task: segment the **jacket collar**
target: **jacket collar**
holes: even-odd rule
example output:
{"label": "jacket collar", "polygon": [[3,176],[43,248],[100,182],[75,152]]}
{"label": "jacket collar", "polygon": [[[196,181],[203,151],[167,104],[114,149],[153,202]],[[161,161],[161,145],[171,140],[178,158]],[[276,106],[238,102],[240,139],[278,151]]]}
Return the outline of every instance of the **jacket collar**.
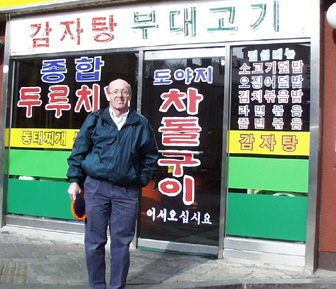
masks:
{"label": "jacket collar", "polygon": [[[125,124],[132,124],[136,123],[139,119],[139,115],[137,113],[133,108],[129,107],[129,111],[127,119]],[[110,107],[106,107],[103,112],[101,116],[104,121],[110,124],[114,124],[110,115],[109,108]]]}

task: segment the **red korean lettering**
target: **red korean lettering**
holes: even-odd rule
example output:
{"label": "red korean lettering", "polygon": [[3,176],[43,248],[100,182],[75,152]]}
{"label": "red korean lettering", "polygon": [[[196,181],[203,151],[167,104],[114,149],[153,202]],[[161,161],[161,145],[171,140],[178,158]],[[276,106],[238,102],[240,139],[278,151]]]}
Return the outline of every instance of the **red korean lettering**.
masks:
{"label": "red korean lettering", "polygon": [[78,17],[76,21],[77,27],[76,25],[77,40],[77,45],[80,45],[81,41],[80,34],[83,33],[84,30],[81,28],[80,24],[80,20]]}
{"label": "red korean lettering", "polygon": [[193,177],[185,175],[183,181],[183,203],[186,205],[191,205],[194,203],[195,193],[195,181]]}
{"label": "red korean lettering", "polygon": [[165,93],[161,94],[161,99],[163,99],[163,102],[159,109],[160,112],[167,112],[170,107],[170,105],[171,107],[173,104],[177,111],[182,112],[180,111],[185,111],[186,109],[184,102],[182,100],[186,98],[186,93],[180,92],[180,90],[176,89],[170,89],[168,93]]}
{"label": "red korean lettering", "polygon": [[99,109],[100,107],[100,86],[98,84],[94,84],[93,87],[93,91],[92,106],[92,110],[94,111]]}
{"label": "red korean lettering", "polygon": [[159,191],[163,194],[172,197],[176,196],[182,191],[182,187],[179,181],[175,179],[169,178],[165,178],[159,182],[158,187]]}
{"label": "red korean lettering", "polygon": [[20,90],[19,95],[20,99],[17,104],[18,107],[24,107],[27,109],[26,112],[26,117],[31,119],[32,115],[32,108],[35,106],[41,106],[42,102],[40,99],[41,88],[39,87],[22,87]]}
{"label": "red korean lettering", "polygon": [[163,118],[162,121],[163,126],[160,127],[158,131],[163,132],[162,137],[162,141],[163,145],[172,146],[174,145],[179,146],[198,146],[200,143],[199,138],[200,140],[200,134],[201,128],[198,122],[198,117],[174,117],[170,118]]}
{"label": "red korean lettering", "polygon": [[99,32],[94,38],[95,41],[104,43],[112,41],[114,38],[114,36],[112,32],[114,32],[114,27],[118,26],[116,25],[118,24],[114,22],[114,16],[110,14],[109,18],[109,22],[107,24],[107,18],[105,17],[96,17],[92,18],[92,31],[97,32]]}
{"label": "red korean lettering", "polygon": [[[49,47],[49,35],[52,30],[49,25],[49,22],[46,22],[45,25],[44,34],[42,31],[42,24],[33,24],[32,23],[31,28],[35,29],[34,33],[31,35],[30,35],[33,40],[33,48],[45,47]],[[34,37],[39,35],[37,34],[41,34],[41,37],[36,37],[36,38]]]}
{"label": "red korean lettering", "polygon": [[184,176],[183,181],[183,188],[182,187],[181,183],[177,180],[172,178],[166,178],[160,181],[158,185],[158,189],[162,194],[170,197],[174,197],[180,194],[182,190],[183,189],[183,199],[183,203],[188,206],[193,204],[194,203],[195,195],[195,181],[193,177],[189,176]]}
{"label": "red korean lettering", "polygon": [[[198,93],[198,90],[194,88],[188,88],[187,94],[184,93],[177,89],[170,89],[168,93],[165,93],[161,94],[161,98],[164,100],[162,104],[159,109],[159,111],[163,112],[167,112],[169,108],[173,105],[177,111],[181,112],[187,110],[188,114],[189,114],[193,115],[198,114],[199,107],[199,103],[204,99],[203,95]],[[186,97],[187,99],[187,109],[184,102],[183,101]]]}
{"label": "red korean lettering", "polygon": [[[86,85],[82,85],[80,89],[76,91],[76,95],[78,99],[76,103],[74,111],[78,113],[81,109],[83,107],[88,112],[98,110],[100,105],[100,97],[99,99],[100,93],[100,86],[97,84],[93,84],[93,88],[91,89]],[[91,104],[90,97],[92,97],[92,102]]]}
{"label": "red korean lettering", "polygon": [[162,136],[162,144],[165,146],[199,146],[200,144],[200,134],[198,133],[187,133],[183,132],[185,133],[163,133]]}
{"label": "red korean lettering", "polygon": [[173,167],[173,176],[178,177],[184,176],[183,175],[184,171],[184,167],[195,167],[200,165],[201,164],[200,160],[194,158],[194,156],[195,152],[187,151],[166,151],[161,154],[165,157],[170,157],[172,158],[164,159],[160,159],[159,158],[158,163],[160,166],[164,166]]}
{"label": "red korean lettering", "polygon": [[[61,36],[61,41],[63,41],[67,36],[68,34],[71,39],[71,40],[75,40],[76,38],[72,32],[71,30],[71,26],[75,24],[75,21],[64,21],[59,24],[66,26],[65,27],[65,28],[62,38]],[[76,20],[76,29],[77,41],[77,45],[80,45],[80,34],[83,33],[83,29],[81,29],[80,24],[80,20],[78,17]]]}
{"label": "red korean lettering", "polygon": [[188,88],[188,93],[187,91],[188,96],[188,100],[187,98],[188,103],[187,108],[188,106],[187,113],[193,115],[198,114],[199,109],[199,105],[201,101],[203,101],[204,98],[202,94],[198,94],[198,90],[194,88]]}
{"label": "red korean lettering", "polygon": [[201,131],[201,127],[199,125],[198,121],[198,117],[163,117],[161,123],[164,125],[159,128],[159,132],[171,132],[175,131],[180,132],[199,132]]}
{"label": "red korean lettering", "polygon": [[62,115],[62,111],[65,110],[69,110],[71,109],[71,105],[68,98],[69,92],[70,90],[68,86],[62,85],[56,85],[48,87],[50,92],[48,94],[49,102],[45,107],[46,110],[55,110],[55,117],[59,119]]}
{"label": "red korean lettering", "polygon": [[72,33],[71,30],[70,25],[73,25],[74,23],[74,21],[64,21],[60,23],[65,26],[65,29],[63,35],[61,39],[62,42],[68,34],[73,41],[75,38]]}

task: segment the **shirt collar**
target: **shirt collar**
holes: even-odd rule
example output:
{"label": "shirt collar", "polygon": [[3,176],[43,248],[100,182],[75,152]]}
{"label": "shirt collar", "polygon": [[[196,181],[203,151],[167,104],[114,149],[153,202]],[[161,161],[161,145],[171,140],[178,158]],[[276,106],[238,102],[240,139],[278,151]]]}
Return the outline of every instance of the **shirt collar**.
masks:
{"label": "shirt collar", "polygon": [[113,110],[112,111],[111,107],[109,107],[109,111],[111,115],[112,119],[118,118],[119,119],[126,119],[129,113],[129,109],[126,113],[123,114],[119,117],[117,117],[117,116]]}

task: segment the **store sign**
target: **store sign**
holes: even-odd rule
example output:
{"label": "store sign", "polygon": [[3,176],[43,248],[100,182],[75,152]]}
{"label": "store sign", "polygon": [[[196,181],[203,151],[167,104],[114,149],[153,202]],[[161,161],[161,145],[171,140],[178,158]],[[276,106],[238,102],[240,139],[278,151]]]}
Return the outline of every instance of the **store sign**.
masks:
{"label": "store sign", "polygon": [[11,133],[11,147],[72,149],[74,133],[71,129],[79,129],[89,113],[107,106],[106,91],[108,85],[111,80],[111,67],[117,63],[125,63],[125,58],[130,68],[135,67],[136,57],[133,53],[120,53],[116,55],[111,54],[84,56],[72,56],[61,58],[45,57],[36,59],[32,57],[17,63],[16,69],[18,77],[15,81],[15,90],[13,94],[13,123]]}
{"label": "store sign", "polygon": [[[157,137],[159,156],[152,183],[144,189],[142,194],[141,229],[140,238],[163,239],[171,241],[183,240],[200,244],[216,245],[218,240],[218,225],[221,176],[222,128],[224,81],[224,60],[225,50],[223,49],[217,56],[194,54],[190,51],[175,51],[171,54],[156,52],[146,54],[144,68],[144,97],[141,104],[141,111],[152,125]],[[180,57],[173,58],[177,52],[181,52]],[[166,232],[163,237],[162,231]]]}
{"label": "store sign", "polygon": [[[101,71],[105,63],[102,59],[102,56],[96,56],[94,57],[83,57],[75,58],[73,63],[69,63],[69,59],[54,59],[42,60],[42,67],[39,74],[42,82],[40,86],[20,87],[19,94],[19,99],[16,107],[25,109],[25,114],[26,118],[33,118],[34,107],[44,107],[45,110],[54,112],[54,116],[58,119],[62,117],[64,111],[68,111],[73,110],[76,114],[83,110],[89,112],[94,111],[100,108],[100,94],[101,88],[98,83],[101,79]],[[74,78],[75,82],[81,84],[79,88],[74,92],[77,100],[74,106],[70,103],[69,97],[71,94],[71,87],[63,83],[66,79],[69,64],[75,68]],[[42,96],[46,95],[42,87],[48,86],[47,98]],[[47,103],[43,102],[47,99]]]}
{"label": "store sign", "polygon": [[[33,148],[54,149],[72,149],[74,141],[79,131],[74,129],[62,129],[64,130],[56,129],[44,129],[24,128],[26,129],[13,128],[10,132],[10,145],[13,148],[25,148],[29,149]],[[8,147],[9,143],[6,143]]]}
{"label": "store sign", "polygon": [[[158,160],[159,166],[165,166],[170,168],[173,177],[183,177],[183,185],[177,180],[173,178],[165,178],[159,182],[159,190],[162,194],[170,196],[175,196],[183,192],[183,201],[185,205],[190,205],[194,203],[195,187],[195,181],[193,177],[184,174],[184,167],[199,167],[201,163],[197,158],[197,156],[200,152],[196,151],[182,150],[169,150],[168,147],[166,151],[161,151],[163,157]],[[172,146],[178,146],[183,148],[183,146],[199,146],[199,132],[201,131],[201,127],[199,126],[197,117],[170,117],[162,119],[163,126],[159,130],[162,134],[162,144],[167,147]]]}
{"label": "store sign", "polygon": [[235,154],[249,154],[272,155],[286,155],[309,156],[310,138],[309,132],[291,132],[251,131],[230,131],[230,153]]}
{"label": "store sign", "polygon": [[122,7],[112,7],[80,12],[79,11],[53,15],[46,15],[13,19],[10,23],[10,55],[22,55],[42,53],[57,53],[69,51],[95,50],[125,47],[132,47],[162,45],[232,41],[237,40],[274,39],[302,37],[310,37],[310,2],[299,0],[294,1],[280,0],[235,1],[198,1],[194,3],[187,2],[159,3],[151,5],[137,5]]}
{"label": "store sign", "polygon": [[[158,186],[160,193],[173,198],[182,193],[182,198],[184,205],[189,206],[193,204],[195,200],[195,181],[194,177],[185,173],[185,168],[195,168],[200,167],[201,163],[197,156],[202,152],[196,151],[200,144],[200,133],[202,129],[199,123],[198,111],[204,96],[198,92],[198,89],[191,86],[191,82],[202,82],[211,84],[213,77],[213,67],[209,66],[195,69],[188,67],[174,71],[170,69],[160,69],[155,71],[153,85],[169,85],[169,90],[165,93],[161,94],[162,103],[159,110],[162,114],[161,125],[158,130],[162,138],[162,146],[167,149],[160,151],[162,156],[158,161],[158,165],[162,167],[167,167],[173,177],[167,177],[159,181]],[[187,91],[181,91],[173,85],[173,80],[184,83],[188,87]],[[178,113],[185,112],[187,116],[164,116],[169,113],[170,108],[176,109]],[[211,224],[210,215],[206,213],[202,222],[204,224]],[[197,216],[201,212],[195,212],[194,217],[199,225],[201,221]],[[147,214],[152,217],[152,211],[148,210]],[[188,150],[189,147],[194,147],[196,150]],[[181,149],[170,149],[177,147]],[[177,180],[182,177],[182,181]],[[184,215],[184,219],[189,218]]]}
{"label": "store sign", "polygon": [[303,45],[287,44],[263,46],[235,47],[233,61],[233,76],[234,80],[232,98],[230,144],[230,152],[234,153],[251,154],[292,155],[309,156],[309,150],[310,81],[309,47]]}

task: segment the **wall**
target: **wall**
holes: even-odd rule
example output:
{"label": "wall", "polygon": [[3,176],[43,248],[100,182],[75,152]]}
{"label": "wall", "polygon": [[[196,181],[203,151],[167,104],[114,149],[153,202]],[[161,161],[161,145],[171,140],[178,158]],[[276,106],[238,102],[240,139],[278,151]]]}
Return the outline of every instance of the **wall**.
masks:
{"label": "wall", "polygon": [[[0,47],[0,94],[1,96],[3,81],[3,71],[2,66],[3,68],[4,54],[4,47]],[[5,29],[6,23],[0,21],[0,40],[4,41],[3,42],[4,44],[5,38]],[[1,100],[0,102],[0,119],[1,117]]]}
{"label": "wall", "polygon": [[[336,128],[336,84],[335,80],[336,70],[336,31],[326,22],[325,17],[322,20],[322,44],[324,41],[324,47],[322,47],[322,59],[321,57],[322,70],[324,70],[324,80],[321,82],[324,88],[323,97],[323,110],[322,115],[323,119],[322,158],[322,183],[321,206],[320,240],[319,253],[319,268],[330,270],[336,270],[336,187],[335,183],[336,169],[336,138],[335,134]],[[326,11],[333,1],[324,1],[326,2],[322,10]]]}

